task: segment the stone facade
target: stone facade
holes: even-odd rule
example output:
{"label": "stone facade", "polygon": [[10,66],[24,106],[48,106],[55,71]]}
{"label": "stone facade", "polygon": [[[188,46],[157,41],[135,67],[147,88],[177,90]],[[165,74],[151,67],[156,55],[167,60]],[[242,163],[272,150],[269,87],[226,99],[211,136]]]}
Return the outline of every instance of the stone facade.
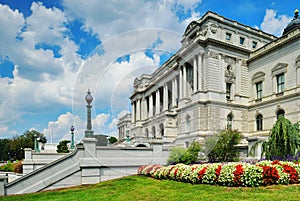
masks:
{"label": "stone facade", "polygon": [[[194,140],[203,141],[208,136],[228,127],[241,131],[244,138],[243,143],[247,145],[246,139],[250,137],[253,143],[253,137],[267,136],[276,120],[278,114],[282,113],[293,122],[300,121],[300,39],[300,32],[299,27],[278,38],[274,36],[226,18],[212,12],[207,12],[202,18],[189,24],[181,40],[182,46],[176,53],[151,75],[143,75],[134,81],[134,91],[130,97],[132,105],[130,132],[137,139],[143,139],[144,143],[160,142],[167,146],[175,145],[187,146]],[[123,120],[121,118],[118,125],[122,125]],[[122,139],[122,135],[118,136]]]}

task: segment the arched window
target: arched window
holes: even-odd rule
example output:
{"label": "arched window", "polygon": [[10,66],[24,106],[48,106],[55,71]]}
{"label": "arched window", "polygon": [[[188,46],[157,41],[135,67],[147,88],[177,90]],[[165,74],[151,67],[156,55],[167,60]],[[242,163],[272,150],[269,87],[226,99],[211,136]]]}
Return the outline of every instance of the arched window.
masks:
{"label": "arched window", "polygon": [[164,125],[162,123],[159,125],[160,131],[161,136],[164,136]]}
{"label": "arched window", "polygon": [[156,138],[155,127],[153,125],[152,130],[152,135],[155,139]]}
{"label": "arched window", "polygon": [[188,131],[192,130],[191,129],[191,119],[189,115],[187,115],[186,118],[186,126]]}
{"label": "arched window", "polygon": [[281,109],[277,111],[277,120],[281,114],[284,118],[285,112],[283,109]]}
{"label": "arched window", "polygon": [[263,117],[260,113],[258,116],[257,114],[256,121],[256,127],[257,131],[263,130]]}
{"label": "arched window", "polygon": [[233,119],[233,115],[231,114],[230,113],[227,117],[227,129],[231,129],[230,130],[232,129]]}

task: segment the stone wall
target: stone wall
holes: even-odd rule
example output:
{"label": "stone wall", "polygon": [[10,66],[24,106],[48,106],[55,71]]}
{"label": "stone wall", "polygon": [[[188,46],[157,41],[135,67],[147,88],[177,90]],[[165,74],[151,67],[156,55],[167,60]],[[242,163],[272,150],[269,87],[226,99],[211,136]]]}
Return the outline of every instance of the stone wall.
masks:
{"label": "stone wall", "polygon": [[121,148],[113,147],[96,147],[96,140],[92,138],[85,138],[83,141],[83,146],[77,146],[75,150],[67,155],[55,154],[37,154],[27,149],[23,166],[27,173],[22,177],[8,183],[5,176],[0,176],[0,196],[7,195],[19,194],[36,192],[46,190],[68,187],[84,184],[92,184],[137,173],[137,169],[142,165],[149,164],[157,164],[166,165],[169,152],[168,150],[164,150],[161,145],[154,145],[150,148],[143,147],[137,148],[125,147]]}

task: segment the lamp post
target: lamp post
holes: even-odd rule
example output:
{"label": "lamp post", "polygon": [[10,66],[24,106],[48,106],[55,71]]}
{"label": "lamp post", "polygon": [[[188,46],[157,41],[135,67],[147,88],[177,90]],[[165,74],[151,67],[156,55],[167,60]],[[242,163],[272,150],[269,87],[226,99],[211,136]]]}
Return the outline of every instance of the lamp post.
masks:
{"label": "lamp post", "polygon": [[70,127],[71,135],[71,142],[70,149],[72,149],[73,150],[75,146],[74,145],[74,131],[75,129],[73,125]]}
{"label": "lamp post", "polygon": [[34,148],[35,152],[40,152],[38,142],[39,139],[37,135],[34,135]]}
{"label": "lamp post", "polygon": [[91,104],[93,100],[93,96],[92,98],[90,90],[88,90],[87,95],[86,94],[85,99],[87,103],[86,108],[87,106],[87,124],[85,134],[85,138],[91,138],[93,137],[93,133],[94,133],[92,129],[91,116],[91,110],[92,106]]}

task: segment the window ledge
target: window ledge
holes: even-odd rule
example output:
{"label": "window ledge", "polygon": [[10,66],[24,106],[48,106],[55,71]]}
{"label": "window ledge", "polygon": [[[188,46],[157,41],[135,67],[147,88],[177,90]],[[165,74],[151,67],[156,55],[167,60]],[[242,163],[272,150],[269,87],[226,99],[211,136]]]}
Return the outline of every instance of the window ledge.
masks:
{"label": "window ledge", "polygon": [[275,96],[279,97],[284,95],[284,92],[280,92],[275,94],[277,95]]}
{"label": "window ledge", "polygon": [[256,99],[255,102],[257,103],[262,101],[262,98],[258,98],[260,99]]}

